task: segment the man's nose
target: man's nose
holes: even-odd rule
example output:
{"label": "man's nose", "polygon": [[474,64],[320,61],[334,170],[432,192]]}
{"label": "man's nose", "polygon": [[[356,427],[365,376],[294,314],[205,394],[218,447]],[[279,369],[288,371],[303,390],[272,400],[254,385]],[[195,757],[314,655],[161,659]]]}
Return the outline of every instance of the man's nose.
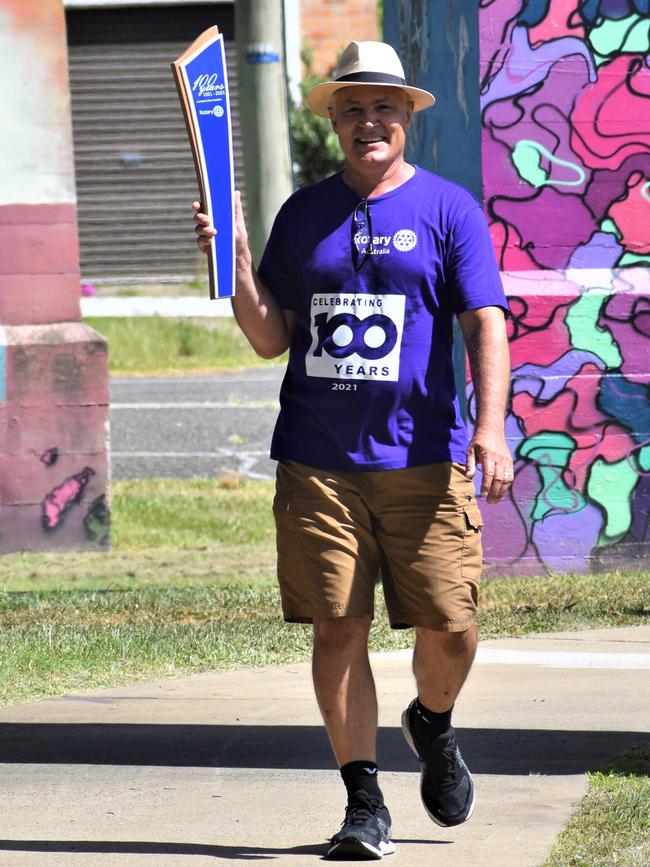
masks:
{"label": "man's nose", "polygon": [[370,125],[374,125],[376,118],[376,113],[374,108],[368,108],[363,111],[363,115],[360,119],[360,124],[363,126]]}

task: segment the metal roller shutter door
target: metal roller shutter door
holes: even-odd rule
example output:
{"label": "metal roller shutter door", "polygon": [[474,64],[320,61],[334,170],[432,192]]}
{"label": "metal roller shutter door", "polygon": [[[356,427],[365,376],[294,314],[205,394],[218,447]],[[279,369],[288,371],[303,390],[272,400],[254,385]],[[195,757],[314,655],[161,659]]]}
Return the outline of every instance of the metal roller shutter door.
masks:
{"label": "metal roller shutter door", "polygon": [[241,146],[237,106],[237,90],[232,3],[209,6],[67,10],[70,76],[82,279],[107,283],[148,282],[189,279],[206,274],[205,259],[197,254],[192,235],[190,203],[197,197],[197,185],[188,141],[169,64],[203,29],[216,23],[225,36],[233,119],[236,185],[243,189]]}

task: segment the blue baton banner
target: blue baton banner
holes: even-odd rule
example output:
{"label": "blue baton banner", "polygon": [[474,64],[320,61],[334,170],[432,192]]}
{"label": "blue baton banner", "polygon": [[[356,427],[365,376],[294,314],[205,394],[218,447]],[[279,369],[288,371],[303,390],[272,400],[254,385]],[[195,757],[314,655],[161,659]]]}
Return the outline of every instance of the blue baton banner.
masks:
{"label": "blue baton banner", "polygon": [[214,27],[210,27],[172,65],[177,84],[192,148],[204,212],[210,216],[217,233],[209,252],[210,298],[232,297],[235,293],[234,245],[234,173],[231,116],[223,35]]}

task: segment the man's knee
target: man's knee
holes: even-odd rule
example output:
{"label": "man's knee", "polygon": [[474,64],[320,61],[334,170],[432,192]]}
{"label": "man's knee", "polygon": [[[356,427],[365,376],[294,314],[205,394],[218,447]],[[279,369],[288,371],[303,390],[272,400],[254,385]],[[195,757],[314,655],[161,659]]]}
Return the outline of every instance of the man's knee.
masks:
{"label": "man's knee", "polygon": [[416,627],[416,637],[418,649],[425,652],[438,653],[451,657],[458,656],[464,656],[475,651],[477,640],[477,633],[475,625],[465,630],[456,632],[452,631],[439,631],[421,627]]}
{"label": "man's knee", "polygon": [[372,618],[364,615],[335,618],[315,618],[313,623],[314,643],[315,650],[325,652],[332,652],[336,653],[345,652],[358,647],[366,647]]}

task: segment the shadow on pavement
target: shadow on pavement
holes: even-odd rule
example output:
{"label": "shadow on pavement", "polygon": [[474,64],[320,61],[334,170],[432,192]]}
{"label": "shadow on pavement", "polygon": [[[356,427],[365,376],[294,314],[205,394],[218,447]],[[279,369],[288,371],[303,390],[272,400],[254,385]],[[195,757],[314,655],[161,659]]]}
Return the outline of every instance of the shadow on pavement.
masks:
{"label": "shadow on pavement", "polygon": [[233,846],[202,844],[162,842],[115,841],[19,840],[0,840],[0,851],[57,853],[118,854],[136,854],[170,856],[175,855],[185,855],[211,857],[236,860],[264,860],[283,855],[324,855],[326,842],[286,848],[272,848]]}
{"label": "shadow on pavement", "polygon": [[[49,853],[128,854],[165,855],[184,855],[214,857],[235,860],[272,860],[275,856],[292,855],[325,855],[326,842],[285,848],[245,846],[223,846],[215,844],[202,844],[162,842],[116,841],[22,840],[0,840],[0,851],[38,852]],[[446,845],[452,842],[447,840],[417,839],[393,839],[396,844]]]}
{"label": "shadow on pavement", "polygon": [[[293,769],[308,770],[336,768],[324,730],[315,726],[142,725],[120,724],[52,724],[0,723],[0,763],[131,765],[152,766]],[[624,750],[641,742],[650,742],[650,733],[633,732],[464,728],[456,731],[467,764],[476,774],[577,774],[592,769]],[[398,728],[381,728],[379,734],[380,765],[384,771],[416,771],[417,765]]]}

